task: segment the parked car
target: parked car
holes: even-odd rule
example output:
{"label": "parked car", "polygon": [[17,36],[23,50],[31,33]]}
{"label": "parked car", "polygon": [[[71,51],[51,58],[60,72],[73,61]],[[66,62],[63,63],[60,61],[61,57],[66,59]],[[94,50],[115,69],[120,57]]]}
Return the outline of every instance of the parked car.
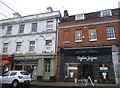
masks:
{"label": "parked car", "polygon": [[19,86],[19,84],[23,84],[29,86],[31,81],[31,77],[29,73],[28,72],[24,70],[20,70],[20,71],[15,70],[13,71],[9,71],[5,73],[1,76],[0,75],[0,80],[2,83],[3,84],[11,84],[13,88],[14,87],[15,88]]}

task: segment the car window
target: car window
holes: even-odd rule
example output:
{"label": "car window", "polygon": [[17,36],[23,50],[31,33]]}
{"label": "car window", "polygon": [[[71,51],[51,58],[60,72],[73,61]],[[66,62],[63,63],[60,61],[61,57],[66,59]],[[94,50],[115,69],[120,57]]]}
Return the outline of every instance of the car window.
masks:
{"label": "car window", "polygon": [[3,74],[3,76],[9,76],[10,72],[6,72],[8,73]]}
{"label": "car window", "polygon": [[17,73],[18,72],[13,72],[9,75],[11,76],[15,76]]}
{"label": "car window", "polygon": [[28,75],[30,74],[26,71],[19,72],[23,75]]}

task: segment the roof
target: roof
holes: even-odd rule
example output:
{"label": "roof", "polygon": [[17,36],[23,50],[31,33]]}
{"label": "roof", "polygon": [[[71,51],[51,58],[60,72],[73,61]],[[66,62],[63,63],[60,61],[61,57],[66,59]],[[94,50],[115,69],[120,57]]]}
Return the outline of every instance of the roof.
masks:
{"label": "roof", "polygon": [[[83,20],[93,19],[100,18],[100,12],[105,10],[102,10],[100,11],[88,13],[84,13],[85,19]],[[61,21],[62,22],[66,22],[75,21],[75,16],[77,15],[72,15],[66,18],[62,18]],[[112,16],[120,16],[117,14],[120,14],[120,8],[115,8],[117,9],[108,9],[111,10]]]}

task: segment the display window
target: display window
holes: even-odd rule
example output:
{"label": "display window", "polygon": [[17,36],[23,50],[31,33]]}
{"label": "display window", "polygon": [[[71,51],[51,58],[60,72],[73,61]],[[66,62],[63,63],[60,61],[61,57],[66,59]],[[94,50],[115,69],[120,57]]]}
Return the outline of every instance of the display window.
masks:
{"label": "display window", "polygon": [[68,79],[66,78],[71,79],[81,77],[79,76],[80,74],[80,70],[79,72],[80,68],[80,63],[65,63],[65,78]]}

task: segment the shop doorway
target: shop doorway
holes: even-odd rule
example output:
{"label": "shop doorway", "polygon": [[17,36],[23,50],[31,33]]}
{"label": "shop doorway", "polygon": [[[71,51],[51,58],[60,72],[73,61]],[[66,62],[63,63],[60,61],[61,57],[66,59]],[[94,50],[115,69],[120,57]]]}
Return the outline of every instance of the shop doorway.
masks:
{"label": "shop doorway", "polygon": [[44,66],[44,73],[43,80],[48,81],[50,80],[50,59],[45,59]]}
{"label": "shop doorway", "polygon": [[93,77],[93,65],[89,64],[85,65],[82,65],[82,77],[85,79],[89,78],[88,77],[89,75],[92,79]]}

